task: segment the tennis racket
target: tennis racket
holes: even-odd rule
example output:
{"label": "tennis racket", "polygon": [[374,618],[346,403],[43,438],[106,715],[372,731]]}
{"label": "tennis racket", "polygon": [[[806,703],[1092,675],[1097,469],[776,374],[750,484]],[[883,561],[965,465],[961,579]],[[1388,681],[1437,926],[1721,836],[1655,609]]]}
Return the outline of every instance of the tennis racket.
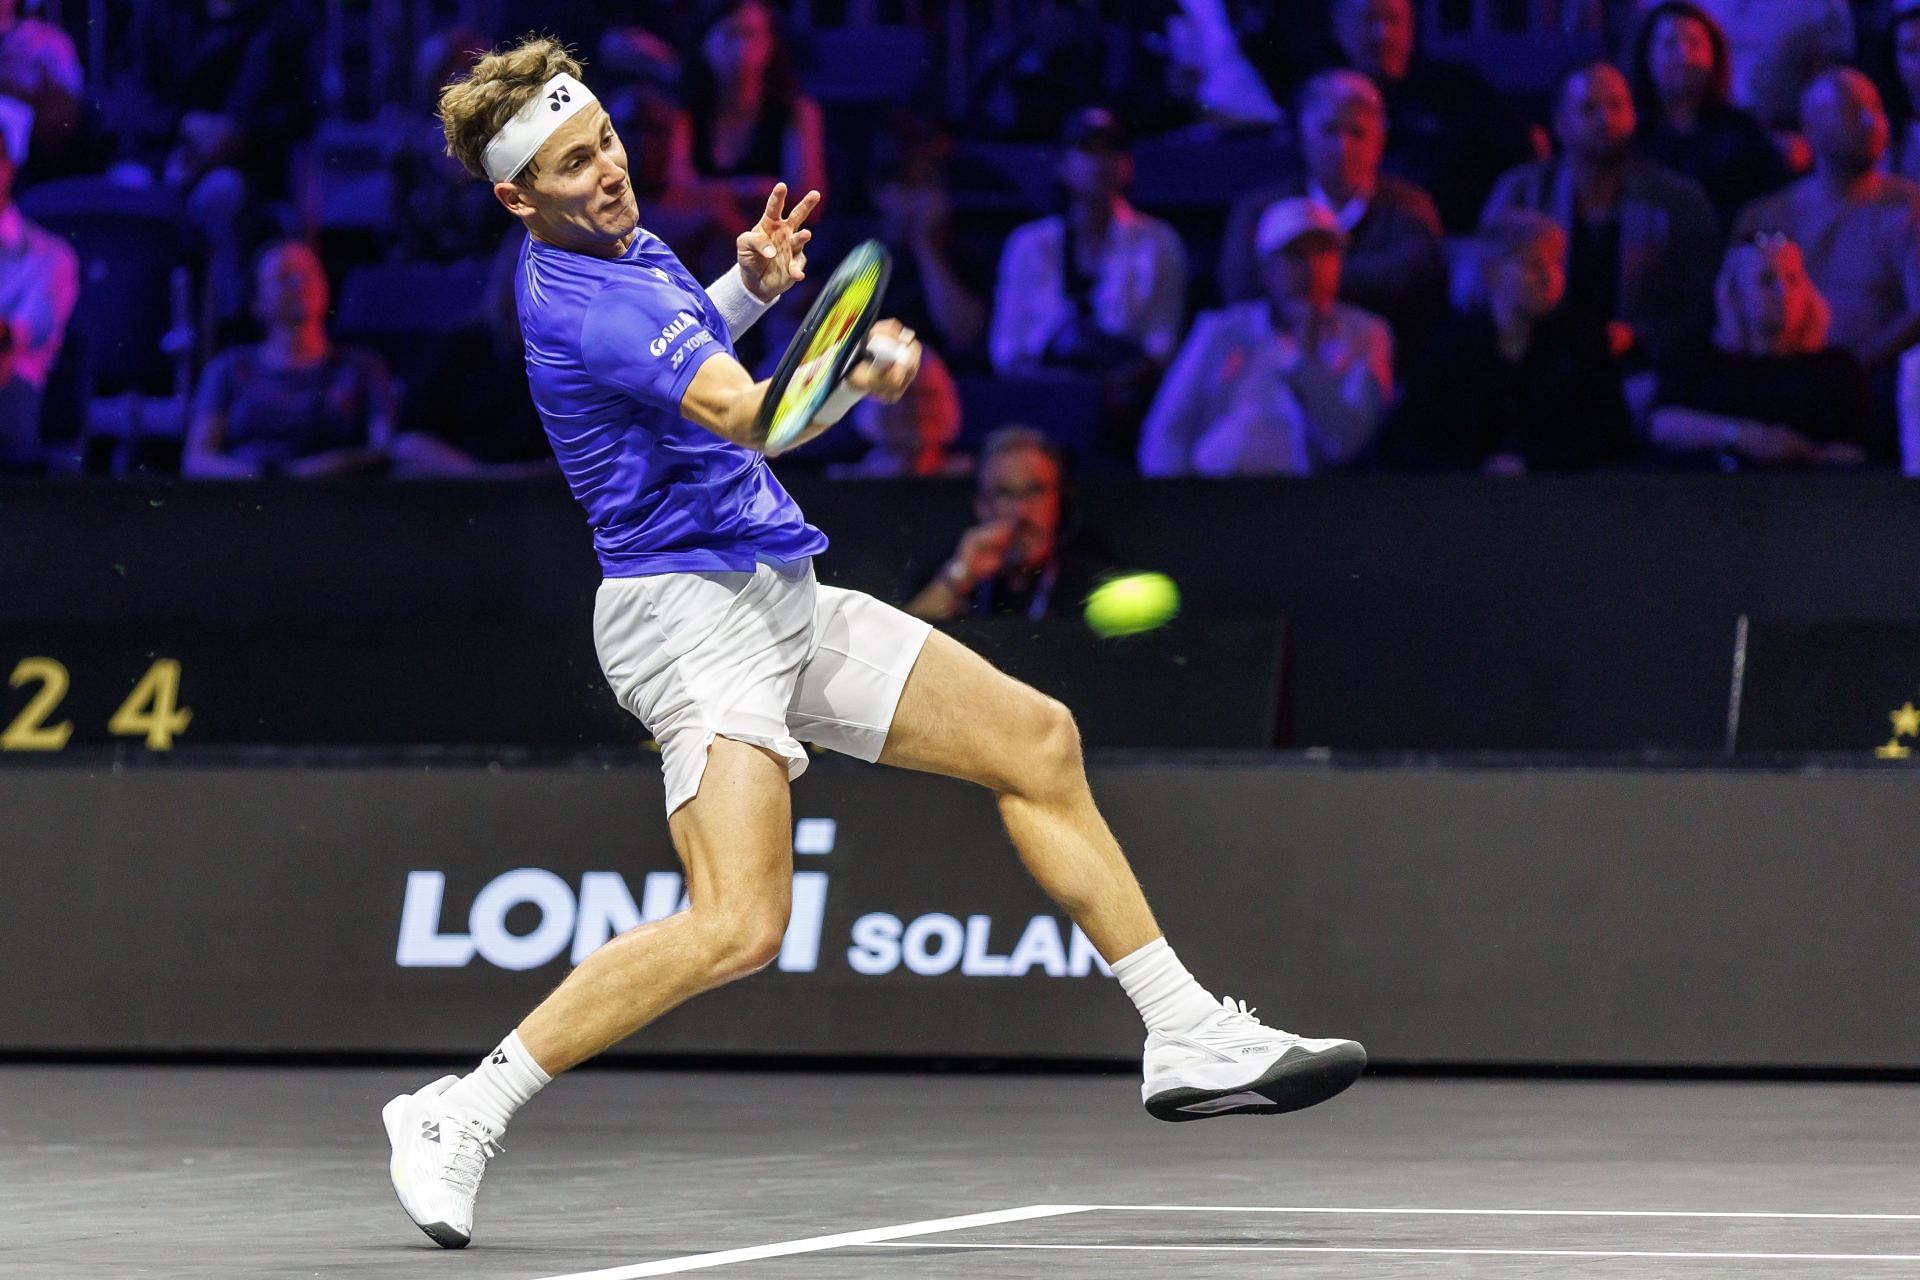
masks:
{"label": "tennis racket", "polygon": [[769,453],[777,452],[798,437],[819,413],[825,401],[868,350],[868,335],[877,317],[891,271],[891,255],[879,241],[870,239],[853,248],[828,279],[774,372],[754,426]]}

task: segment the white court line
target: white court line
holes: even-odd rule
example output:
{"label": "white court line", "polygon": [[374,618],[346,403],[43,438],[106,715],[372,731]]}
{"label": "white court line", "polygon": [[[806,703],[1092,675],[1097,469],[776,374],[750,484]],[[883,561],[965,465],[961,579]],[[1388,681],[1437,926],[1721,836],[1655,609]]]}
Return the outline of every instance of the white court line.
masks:
{"label": "white court line", "polygon": [[629,1280],[860,1245],[878,1244],[903,1238],[1085,1212],[1087,1205],[1035,1205],[1023,1207],[849,1232],[731,1250],[686,1256],[599,1270],[547,1277],[543,1280]]}
{"label": "white court line", "polygon": [[1257,1252],[1295,1254],[1321,1254],[1601,1258],[1625,1258],[1683,1260],[1767,1260],[1871,1262],[1920,1262],[1920,1254],[1820,1254],[1798,1253],[1649,1251],[1493,1248],[1207,1245],[1017,1244],[956,1243],[902,1241],[890,1243],[876,1242],[871,1246],[909,1249],[1185,1252]]}
{"label": "white court line", "polygon": [[1920,1221],[1920,1214],[1876,1213],[1566,1209],[1511,1209],[1388,1207],[1136,1205],[1085,1205],[1088,1210],[1108,1212],[1232,1213],[1358,1215],[1420,1215],[1443,1216],[1645,1218],[1880,1221]]}

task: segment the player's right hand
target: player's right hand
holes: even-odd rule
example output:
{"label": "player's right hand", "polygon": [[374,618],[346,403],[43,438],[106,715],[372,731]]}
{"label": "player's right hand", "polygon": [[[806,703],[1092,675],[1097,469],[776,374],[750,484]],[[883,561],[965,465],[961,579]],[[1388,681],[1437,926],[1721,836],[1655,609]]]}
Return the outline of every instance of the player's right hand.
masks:
{"label": "player's right hand", "polygon": [[866,396],[887,403],[900,401],[919,370],[921,348],[913,332],[896,319],[887,318],[876,322],[870,332],[869,344],[875,336],[887,339],[898,348],[894,361],[883,365],[871,360],[861,360],[848,375],[848,383]]}

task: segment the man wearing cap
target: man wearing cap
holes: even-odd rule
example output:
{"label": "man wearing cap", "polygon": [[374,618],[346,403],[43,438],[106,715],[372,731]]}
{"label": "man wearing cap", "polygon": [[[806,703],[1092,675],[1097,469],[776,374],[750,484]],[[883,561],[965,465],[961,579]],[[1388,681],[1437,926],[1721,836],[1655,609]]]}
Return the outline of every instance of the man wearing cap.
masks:
{"label": "man wearing cap", "polygon": [[1017,227],[1008,238],[1000,260],[988,348],[994,370],[1006,375],[1047,365],[1109,371],[1143,354],[1162,366],[1176,348],[1184,315],[1187,274],[1186,253],[1177,233],[1167,223],[1137,211],[1124,197],[1133,172],[1124,134],[1110,111],[1090,107],[1071,117],[1064,134],[1065,152],[1057,169],[1065,212]]}
{"label": "man wearing cap", "polygon": [[1201,315],[1160,389],[1144,426],[1139,453],[1140,472],[1149,476],[1279,474],[1305,475],[1350,466],[1364,459],[1392,397],[1392,335],[1380,317],[1338,301],[1345,232],[1333,210],[1309,197],[1277,201],[1262,214],[1254,236],[1265,297]]}
{"label": "man wearing cap", "polygon": [[1260,217],[1274,202],[1292,196],[1313,196],[1332,209],[1349,237],[1341,284],[1341,299],[1381,316],[1391,326],[1402,361],[1446,308],[1447,268],[1441,223],[1432,198],[1413,182],[1381,171],[1388,138],[1386,105],[1377,85],[1351,68],[1332,68],[1313,76],[1301,91],[1297,115],[1303,174],[1247,193],[1235,202],[1222,241],[1219,269],[1220,296],[1229,304],[1260,297],[1264,292],[1256,262],[1254,231]]}
{"label": "man wearing cap", "polygon": [[27,219],[12,201],[12,188],[17,167],[24,161],[32,126],[32,110],[13,98],[0,97],[0,465],[36,468],[40,460],[40,412],[42,395],[78,298],[78,265],[76,252],[65,240]]}

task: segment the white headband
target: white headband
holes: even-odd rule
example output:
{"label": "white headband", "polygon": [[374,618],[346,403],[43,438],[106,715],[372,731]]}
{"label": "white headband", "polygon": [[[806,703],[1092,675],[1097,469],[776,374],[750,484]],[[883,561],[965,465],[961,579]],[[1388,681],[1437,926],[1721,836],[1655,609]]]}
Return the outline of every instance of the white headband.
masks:
{"label": "white headband", "polygon": [[555,131],[575,114],[597,100],[589,89],[575,77],[562,72],[549,80],[538,95],[517,112],[489,141],[483,154],[483,168],[490,181],[511,181],[526,165]]}

